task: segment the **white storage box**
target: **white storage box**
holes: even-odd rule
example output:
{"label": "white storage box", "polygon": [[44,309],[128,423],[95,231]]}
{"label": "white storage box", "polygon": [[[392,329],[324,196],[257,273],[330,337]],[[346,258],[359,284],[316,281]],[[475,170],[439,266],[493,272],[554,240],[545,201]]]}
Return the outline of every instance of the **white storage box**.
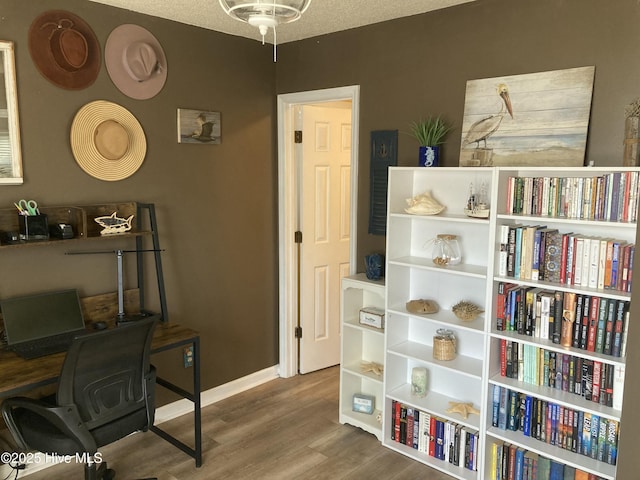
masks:
{"label": "white storage box", "polygon": [[364,307],[359,310],[359,323],[365,325],[381,329],[384,328],[384,318],[385,314],[384,310],[376,307]]}

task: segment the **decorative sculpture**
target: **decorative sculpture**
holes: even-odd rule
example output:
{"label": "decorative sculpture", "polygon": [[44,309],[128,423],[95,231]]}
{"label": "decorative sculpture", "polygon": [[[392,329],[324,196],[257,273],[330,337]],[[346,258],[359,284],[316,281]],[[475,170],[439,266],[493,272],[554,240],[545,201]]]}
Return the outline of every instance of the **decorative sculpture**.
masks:
{"label": "decorative sculpture", "polygon": [[412,300],[406,303],[406,308],[409,313],[420,314],[425,314],[436,313],[439,309],[438,305],[435,301],[426,299],[418,299]]}
{"label": "decorative sculpture", "polygon": [[361,362],[361,371],[364,373],[371,372],[374,374],[378,376],[382,376],[384,369],[383,365],[380,364],[375,362]]}
{"label": "decorative sculpture", "polygon": [[470,302],[466,301],[461,301],[452,307],[452,310],[459,319],[463,321],[470,322],[476,319],[478,315],[484,311],[478,306]]}
{"label": "decorative sculpture", "polygon": [[412,214],[423,215],[435,215],[441,212],[446,208],[442,205],[431,196],[430,192],[425,192],[407,200],[406,201],[409,207],[405,208],[405,212]]}
{"label": "decorative sculpture", "polygon": [[107,235],[123,233],[129,231],[132,227],[131,223],[134,216],[133,214],[127,218],[121,218],[116,216],[117,212],[112,213],[114,214],[107,216],[96,217],[94,220],[104,229],[100,232],[102,236],[103,235]]}
{"label": "decorative sculpture", "polygon": [[460,414],[463,418],[467,418],[469,414],[474,414],[479,415],[480,411],[473,406],[472,402],[457,402],[449,401],[450,407],[445,411],[448,413],[456,413]]}

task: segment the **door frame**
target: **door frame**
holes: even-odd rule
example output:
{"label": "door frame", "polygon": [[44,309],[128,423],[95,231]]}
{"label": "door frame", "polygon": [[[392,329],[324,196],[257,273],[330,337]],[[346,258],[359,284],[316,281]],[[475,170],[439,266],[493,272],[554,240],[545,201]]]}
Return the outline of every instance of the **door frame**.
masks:
{"label": "door frame", "polygon": [[350,274],[356,272],[357,222],[357,206],[359,123],[359,85],[334,88],[278,95],[277,102],[278,185],[279,281],[279,376],[284,378],[297,375],[298,364],[298,343],[295,335],[298,307],[296,290],[297,286],[297,248],[294,239],[294,234],[297,228],[298,181],[295,161],[296,157],[295,150],[292,146],[295,126],[294,106],[346,100],[351,100],[352,123],[350,170],[351,179],[350,206]]}

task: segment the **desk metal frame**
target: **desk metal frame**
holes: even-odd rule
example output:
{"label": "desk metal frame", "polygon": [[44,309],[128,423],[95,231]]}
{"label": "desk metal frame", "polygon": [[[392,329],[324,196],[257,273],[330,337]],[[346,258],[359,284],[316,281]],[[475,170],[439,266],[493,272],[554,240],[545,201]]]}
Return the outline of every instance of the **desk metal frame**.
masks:
{"label": "desk metal frame", "polygon": [[[157,426],[152,426],[150,430],[194,458],[196,463],[196,467],[200,467],[202,463],[201,428],[201,411],[199,346],[199,334],[191,337],[178,340],[160,348],[152,349],[152,353],[155,353],[192,344],[194,357],[193,368],[193,393],[189,392],[178,386],[160,377],[156,378],[156,383],[193,402],[194,406],[194,424],[195,446],[192,448],[169,434]],[[154,203],[137,203],[137,215],[138,229],[143,230],[142,211],[147,209],[150,229],[152,233],[153,248],[159,297],[162,323],[168,322],[168,315],[161,257],[157,222]],[[143,254],[143,237],[136,237],[137,265],[138,286],[140,295],[140,311],[145,311],[145,288]]]}
{"label": "desk metal frame", "polygon": [[160,377],[156,377],[156,383],[193,402],[194,406],[194,440],[195,444],[193,448],[182,442],[169,434],[156,425],[151,426],[150,430],[173,445],[192,457],[195,461],[196,467],[200,467],[202,463],[201,415],[200,361],[200,347],[199,336],[195,336],[171,344],[164,347],[152,350],[152,353],[157,353],[179,347],[190,345],[193,347],[193,393],[186,390]]}
{"label": "desk metal frame", "polygon": [[[202,466],[201,413],[200,370],[200,347],[199,334],[195,331],[177,324],[165,323],[159,323],[156,327],[151,349],[152,354],[158,353],[176,348],[192,345],[194,350],[193,373],[193,393],[181,388],[162,378],[157,378],[157,384],[169,389],[194,403],[194,444],[193,448],[182,442],[155,425],[149,429],[193,458],[197,467]],[[25,360],[13,352],[0,348],[0,363],[3,373],[0,383],[0,399],[23,394],[45,386],[56,384],[65,356],[64,352],[29,360]]]}

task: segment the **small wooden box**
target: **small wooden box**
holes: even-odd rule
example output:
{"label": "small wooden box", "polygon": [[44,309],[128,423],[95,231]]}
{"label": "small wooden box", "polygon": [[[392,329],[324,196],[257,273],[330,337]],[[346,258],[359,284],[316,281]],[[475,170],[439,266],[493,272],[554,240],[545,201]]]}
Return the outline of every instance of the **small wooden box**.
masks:
{"label": "small wooden box", "polygon": [[363,325],[374,327],[380,329],[384,328],[384,320],[385,314],[384,310],[379,308],[373,307],[365,307],[359,310],[359,323]]}

